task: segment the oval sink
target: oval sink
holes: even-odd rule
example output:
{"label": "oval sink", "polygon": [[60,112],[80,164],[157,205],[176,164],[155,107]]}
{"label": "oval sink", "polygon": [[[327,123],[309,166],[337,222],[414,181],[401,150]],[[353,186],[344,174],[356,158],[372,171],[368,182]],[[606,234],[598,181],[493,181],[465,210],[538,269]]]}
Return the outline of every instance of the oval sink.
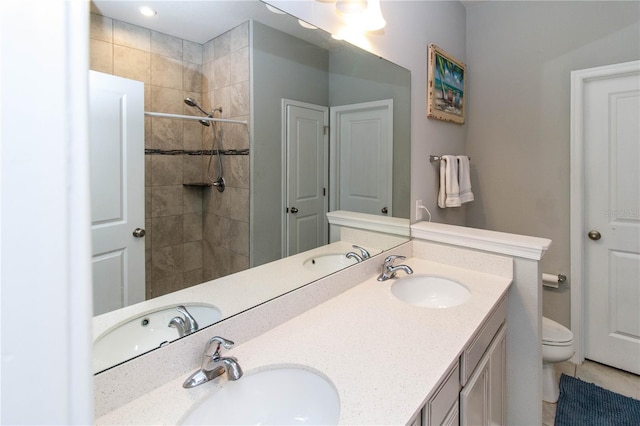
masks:
{"label": "oval sink", "polygon": [[237,381],[226,382],[223,387],[199,403],[182,421],[182,425],[210,425],[265,424],[274,425],[313,424],[334,425],[338,423],[340,411],[340,404],[337,392],[328,380],[308,370],[297,368],[279,368],[245,375]]}
{"label": "oval sink", "polygon": [[407,303],[417,306],[433,308],[447,308],[463,304],[470,298],[471,294],[467,288],[458,282],[442,277],[431,275],[413,275],[399,278],[392,284],[391,289],[392,294],[399,299]]}
{"label": "oval sink", "polygon": [[[98,372],[175,340],[180,337],[177,329],[167,326],[173,317],[182,316],[173,305],[132,319],[103,333],[94,341],[93,352],[94,373]],[[200,329],[219,321],[222,316],[220,310],[214,306],[208,305],[185,305],[188,312],[196,319]]]}
{"label": "oval sink", "polygon": [[352,258],[347,258],[344,253],[333,253],[329,254],[319,255],[308,259],[304,261],[303,265],[306,269],[326,274],[337,271],[343,268],[357,263],[357,260]]}

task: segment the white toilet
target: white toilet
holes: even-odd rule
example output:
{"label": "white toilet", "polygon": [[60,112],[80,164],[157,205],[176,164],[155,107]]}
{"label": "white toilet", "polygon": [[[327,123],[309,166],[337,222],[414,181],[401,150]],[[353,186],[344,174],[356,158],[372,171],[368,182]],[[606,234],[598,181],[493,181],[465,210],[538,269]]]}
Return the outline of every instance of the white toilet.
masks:
{"label": "white toilet", "polygon": [[557,402],[559,395],[559,384],[554,371],[554,363],[565,361],[571,358],[574,354],[573,333],[568,329],[562,325],[548,318],[542,317],[542,344],[543,366],[542,378],[543,396],[544,401],[553,403]]}

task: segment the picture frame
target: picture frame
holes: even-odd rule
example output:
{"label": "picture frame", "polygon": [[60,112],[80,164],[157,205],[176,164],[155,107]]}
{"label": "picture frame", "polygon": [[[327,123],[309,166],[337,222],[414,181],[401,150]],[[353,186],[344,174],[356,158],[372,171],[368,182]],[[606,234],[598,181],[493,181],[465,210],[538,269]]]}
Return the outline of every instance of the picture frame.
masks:
{"label": "picture frame", "polygon": [[456,59],[445,51],[434,44],[428,44],[428,73],[427,96],[427,117],[460,124],[464,124],[465,120],[466,104],[465,90],[466,88],[466,65],[462,62]]}

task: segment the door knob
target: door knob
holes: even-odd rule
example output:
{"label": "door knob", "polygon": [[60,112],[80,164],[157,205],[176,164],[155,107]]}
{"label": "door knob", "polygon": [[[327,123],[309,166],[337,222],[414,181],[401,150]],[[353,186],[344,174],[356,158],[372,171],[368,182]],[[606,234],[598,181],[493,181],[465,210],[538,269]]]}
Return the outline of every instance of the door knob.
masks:
{"label": "door knob", "polygon": [[592,230],[588,232],[588,237],[592,240],[596,241],[601,239],[601,233],[595,230]]}
{"label": "door knob", "polygon": [[146,231],[144,229],[140,228],[136,228],[133,232],[133,236],[137,238],[141,238],[145,236]]}
{"label": "door knob", "polygon": [[383,214],[387,214],[388,212],[388,211],[387,207],[383,207],[381,210],[381,211]]}
{"label": "door knob", "polygon": [[291,207],[290,211],[292,211],[290,212],[294,214],[297,213],[299,210],[295,207]]}

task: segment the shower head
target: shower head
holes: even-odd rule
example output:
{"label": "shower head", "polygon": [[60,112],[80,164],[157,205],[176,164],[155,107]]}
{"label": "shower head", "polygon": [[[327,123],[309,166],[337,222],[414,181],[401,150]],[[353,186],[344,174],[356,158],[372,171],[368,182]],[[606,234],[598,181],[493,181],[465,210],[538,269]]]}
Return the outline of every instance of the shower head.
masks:
{"label": "shower head", "polygon": [[185,104],[190,105],[188,106],[194,107],[201,111],[201,112],[207,116],[211,115],[205,111],[195,100],[189,97],[188,97],[184,99]]}
{"label": "shower head", "polygon": [[[198,104],[193,98],[189,97],[188,97],[184,99],[185,104],[196,108],[209,118],[213,117],[213,112],[217,111],[221,112],[222,114],[222,107],[217,108],[212,111],[212,112],[208,113],[200,106]],[[205,126],[210,126],[210,122],[206,120],[200,120],[200,123]]]}

